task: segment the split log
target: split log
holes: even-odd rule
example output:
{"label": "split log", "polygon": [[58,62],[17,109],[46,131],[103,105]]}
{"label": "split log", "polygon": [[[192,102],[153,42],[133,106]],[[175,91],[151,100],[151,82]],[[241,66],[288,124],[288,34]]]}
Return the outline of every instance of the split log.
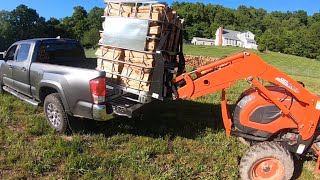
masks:
{"label": "split log", "polygon": [[[148,82],[144,82],[138,81],[136,80],[149,81],[151,77],[151,71],[148,69],[141,68],[137,68],[132,66],[126,65],[125,64],[121,74],[122,75],[121,80],[121,84],[127,87],[144,91],[149,91],[150,89],[150,83]],[[130,77],[131,78],[126,78],[126,77]]]}

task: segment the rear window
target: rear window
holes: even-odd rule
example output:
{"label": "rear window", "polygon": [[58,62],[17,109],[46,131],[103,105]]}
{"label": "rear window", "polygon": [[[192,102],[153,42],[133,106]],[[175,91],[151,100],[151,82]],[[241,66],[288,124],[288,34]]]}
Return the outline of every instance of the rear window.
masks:
{"label": "rear window", "polygon": [[84,50],[82,46],[78,43],[62,42],[56,42],[58,43],[43,44],[40,46],[38,54],[38,62],[50,63],[55,64],[59,63],[58,64],[62,61],[71,61],[75,60],[79,58],[84,58],[85,56]]}

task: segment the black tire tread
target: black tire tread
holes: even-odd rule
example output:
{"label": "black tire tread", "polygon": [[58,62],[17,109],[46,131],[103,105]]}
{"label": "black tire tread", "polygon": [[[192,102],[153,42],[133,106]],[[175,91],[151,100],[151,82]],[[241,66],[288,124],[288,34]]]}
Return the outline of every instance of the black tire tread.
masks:
{"label": "black tire tread", "polygon": [[249,151],[243,156],[240,162],[239,171],[241,179],[247,180],[250,179],[250,175],[251,169],[255,162],[263,158],[269,157],[273,157],[276,158],[282,162],[285,168],[285,177],[283,177],[283,180],[290,180],[294,172],[294,162],[292,156],[287,149],[286,149],[278,143],[276,142],[263,142],[255,145],[251,147]]}
{"label": "black tire tread", "polygon": [[49,102],[51,102],[55,104],[61,114],[62,118],[61,124],[62,123],[61,127],[58,129],[52,126],[50,122],[49,121],[48,117],[46,116],[47,121],[52,128],[55,129],[56,132],[61,133],[66,133],[68,128],[68,116],[64,109],[61,99],[58,93],[54,93],[52,94],[48,94],[50,95],[46,96],[44,103],[44,111],[46,115],[46,104]]}

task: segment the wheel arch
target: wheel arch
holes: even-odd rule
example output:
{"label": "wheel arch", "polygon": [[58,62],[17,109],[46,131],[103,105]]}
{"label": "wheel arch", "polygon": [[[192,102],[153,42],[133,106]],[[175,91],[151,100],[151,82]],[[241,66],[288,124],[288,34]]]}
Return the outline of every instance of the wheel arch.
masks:
{"label": "wheel arch", "polygon": [[64,107],[65,111],[69,114],[71,113],[70,110],[70,108],[66,97],[62,87],[59,83],[55,82],[47,81],[42,81],[39,86],[39,90],[38,94],[39,100],[43,103],[46,97],[50,94],[54,93],[58,93],[60,97]]}

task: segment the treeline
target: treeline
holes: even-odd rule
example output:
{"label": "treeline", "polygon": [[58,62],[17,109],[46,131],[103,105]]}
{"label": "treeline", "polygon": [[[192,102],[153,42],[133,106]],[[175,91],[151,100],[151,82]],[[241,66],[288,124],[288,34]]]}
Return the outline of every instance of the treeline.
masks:
{"label": "treeline", "polygon": [[276,11],[269,13],[264,9],[257,9],[253,7],[240,6],[236,9],[232,9],[217,5],[199,3],[173,2],[173,9],[176,9],[179,15],[185,19],[185,27],[186,31],[185,35],[185,39],[189,41],[195,36],[200,37],[213,38],[218,27],[222,24],[226,29],[242,31],[249,30],[255,34],[258,45],[263,46],[267,49],[272,51],[279,52],[301,56],[320,59],[320,13],[316,13],[309,17],[305,11],[283,12]]}
{"label": "treeline", "polygon": [[[217,29],[221,24],[227,29],[242,31],[248,30],[252,32],[256,35],[256,39],[261,48],[262,45],[268,50],[312,58],[320,59],[320,13],[316,13],[309,17],[305,11],[283,12],[276,11],[269,13],[264,9],[257,9],[253,7],[240,6],[236,9],[231,9],[218,5],[198,3],[178,2],[174,2],[172,5],[177,11],[180,16],[185,19],[185,29],[184,40],[189,41],[195,36],[199,37],[214,38]],[[52,18],[48,20],[42,17],[35,10],[23,5],[21,5],[12,11],[0,11],[0,51],[5,50],[12,43],[18,40],[39,37],[55,37],[59,36],[81,40],[82,45],[90,47],[96,45],[100,37],[98,32],[102,29],[102,21],[103,9],[96,7],[88,12],[81,6],[74,7],[74,12],[72,16],[60,19]]]}
{"label": "treeline", "polygon": [[35,10],[28,7],[24,5],[21,5],[12,11],[0,11],[0,51],[6,50],[13,42],[24,39],[44,37],[56,37],[58,36],[66,38],[76,39],[80,40],[83,45],[92,47],[92,46],[96,45],[100,38],[99,32],[102,28],[102,23],[103,19],[101,18],[104,10],[101,8],[95,7],[88,13],[84,8],[80,6],[74,7],[74,12],[72,16],[63,18],[61,19],[51,18],[47,20],[39,15]]}

